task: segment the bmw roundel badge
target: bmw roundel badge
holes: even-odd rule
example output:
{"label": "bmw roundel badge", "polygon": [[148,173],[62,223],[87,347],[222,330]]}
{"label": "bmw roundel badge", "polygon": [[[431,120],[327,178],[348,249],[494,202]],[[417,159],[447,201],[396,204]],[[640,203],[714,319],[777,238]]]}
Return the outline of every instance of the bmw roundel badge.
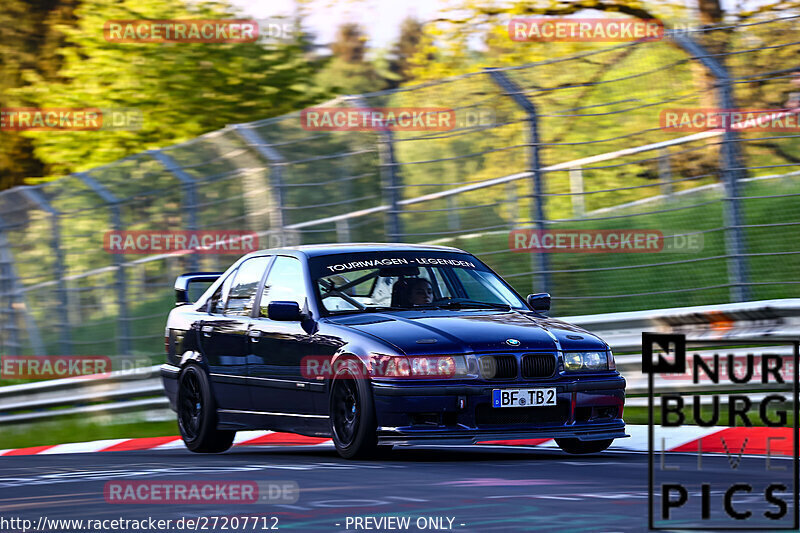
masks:
{"label": "bmw roundel badge", "polygon": [[505,342],[507,345],[514,346],[518,346],[520,345],[520,341],[516,339],[510,338],[505,341]]}

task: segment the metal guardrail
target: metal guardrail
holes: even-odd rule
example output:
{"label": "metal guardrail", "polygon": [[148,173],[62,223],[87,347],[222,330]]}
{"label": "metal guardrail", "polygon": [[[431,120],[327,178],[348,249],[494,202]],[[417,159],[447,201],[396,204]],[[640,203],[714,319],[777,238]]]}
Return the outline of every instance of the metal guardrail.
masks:
{"label": "metal guardrail", "polygon": [[75,414],[91,415],[107,413],[162,411],[169,408],[168,400],[164,395],[160,376],[159,365],[149,367],[116,371],[104,374],[59,379],[0,387],[0,425],[48,420]]}
{"label": "metal guardrail", "polygon": [[[641,369],[641,332],[684,333],[694,340],[728,340],[760,338],[769,339],[800,338],[800,299],[781,299],[708,306],[702,306],[566,317],[560,318],[597,334],[615,349],[618,369],[628,381],[628,396],[641,396],[647,392],[647,380]],[[0,387],[0,425],[48,420],[74,414],[93,415],[104,413],[138,412],[169,418],[168,402],[163,392],[159,370],[157,366],[112,372],[107,374]],[[673,378],[657,378],[661,390],[708,390],[711,385]],[[738,357],[746,354],[748,350],[728,350]],[[789,355],[790,351],[777,348],[772,353]],[[628,403],[632,405],[640,403],[633,397]]]}
{"label": "metal guardrail", "polygon": [[754,301],[725,304],[588,315],[558,317],[564,321],[577,325],[597,334],[612,346],[616,353],[624,354],[640,348],[641,332],[668,333],[685,333],[694,340],[723,340],[741,338],[800,338],[800,298]]}

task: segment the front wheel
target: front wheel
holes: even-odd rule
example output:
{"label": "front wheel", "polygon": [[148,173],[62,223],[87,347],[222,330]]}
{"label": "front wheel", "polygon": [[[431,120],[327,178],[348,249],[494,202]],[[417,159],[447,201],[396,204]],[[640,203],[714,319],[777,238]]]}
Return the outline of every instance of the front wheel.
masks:
{"label": "front wheel", "polygon": [[338,453],[345,458],[360,458],[374,456],[378,450],[376,433],[377,425],[372,396],[368,383],[359,370],[345,367],[341,369],[336,373],[332,382],[330,400],[330,420],[332,440]]}
{"label": "front wheel", "polygon": [[209,380],[207,375],[198,365],[190,364],[181,371],[178,382],[178,395],[177,408],[179,429],[183,440],[187,448],[191,451],[199,453],[218,453],[229,449],[232,445],[236,432],[217,429],[217,420],[216,405],[212,394]]}
{"label": "front wheel", "polygon": [[571,454],[588,454],[601,452],[609,448],[613,441],[613,439],[600,440],[594,441],[580,441],[579,439],[571,438],[565,438],[563,439],[555,439],[559,447],[564,451]]}

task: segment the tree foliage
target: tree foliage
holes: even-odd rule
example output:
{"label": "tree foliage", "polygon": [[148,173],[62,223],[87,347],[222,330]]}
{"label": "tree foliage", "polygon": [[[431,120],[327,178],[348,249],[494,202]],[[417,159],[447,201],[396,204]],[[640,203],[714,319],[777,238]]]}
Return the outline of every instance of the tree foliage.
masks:
{"label": "tree foliage", "polygon": [[338,29],[334,42],[329,45],[333,55],[330,62],[318,74],[316,81],[319,85],[339,94],[355,94],[376,91],[386,88],[387,82],[381,75],[368,56],[367,36],[362,27],[356,23],[344,23]]}
{"label": "tree foliage", "polygon": [[[25,73],[34,71],[45,82],[55,81],[61,62],[56,50],[63,44],[63,33],[57,28],[74,24],[74,11],[80,0],[50,0],[46,1],[24,0],[4,0],[0,13],[0,108],[31,106],[32,102],[18,95],[11,95],[10,90],[22,86]],[[0,190],[24,183],[25,177],[45,175],[48,166],[35,156],[33,142],[21,135],[11,131],[0,131]]]}
{"label": "tree foliage", "polygon": [[292,42],[276,44],[254,43],[115,43],[104,40],[103,25],[107,20],[152,19],[217,19],[236,18],[227,3],[153,0],[122,0],[113,4],[100,0],[85,0],[75,12],[78,21],[75,27],[62,27],[66,42],[58,51],[64,64],[58,69],[58,81],[50,84],[41,73],[28,71],[25,76],[26,86],[13,92],[16,96],[33,102],[40,107],[134,108],[140,111],[144,119],[140,129],[133,131],[25,132],[34,147],[37,157],[48,164],[52,174],[64,174],[101,165],[144,150],[171,145],[226,126],[282,114],[324,100],[328,96],[313,83],[313,75],[319,64],[305,53],[306,44],[301,35]]}

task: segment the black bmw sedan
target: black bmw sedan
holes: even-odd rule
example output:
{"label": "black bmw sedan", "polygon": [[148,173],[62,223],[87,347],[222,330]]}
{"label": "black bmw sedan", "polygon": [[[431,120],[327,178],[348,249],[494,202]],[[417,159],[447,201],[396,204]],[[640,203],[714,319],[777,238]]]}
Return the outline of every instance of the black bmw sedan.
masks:
{"label": "black bmw sedan", "polygon": [[[533,294],[524,299],[479,259],[456,248],[394,244],[307,245],[255,252],[242,257],[224,273],[190,273],[176,280],[177,305],[169,315],[166,328],[167,360],[160,373],[187,448],[196,452],[220,452],[230,448],[237,430],[266,429],[312,436],[330,436],[342,457],[361,457],[395,445],[466,444],[497,440],[552,438],[569,453],[593,453],[607,449],[615,438],[626,437],[623,416],[625,380],[617,373],[611,348],[592,333],[541,314],[551,306],[548,294]],[[193,303],[189,298],[191,283],[212,282],[203,295]]]}

